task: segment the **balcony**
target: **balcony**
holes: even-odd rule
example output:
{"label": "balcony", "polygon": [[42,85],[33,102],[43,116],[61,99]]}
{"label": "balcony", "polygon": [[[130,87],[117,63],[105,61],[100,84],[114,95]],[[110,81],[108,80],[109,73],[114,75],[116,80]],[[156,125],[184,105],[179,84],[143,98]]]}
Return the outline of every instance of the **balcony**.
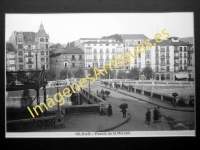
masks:
{"label": "balcony", "polygon": [[33,64],[33,61],[29,61],[25,64]]}
{"label": "balcony", "polygon": [[26,57],[34,57],[34,55],[26,55]]}
{"label": "balcony", "polygon": [[188,53],[193,53],[193,50],[188,50]]}
{"label": "balcony", "polygon": [[165,55],[161,55],[160,58],[165,58]]}
{"label": "balcony", "polygon": [[97,55],[97,54],[96,50],[94,53],[93,51],[93,55]]}
{"label": "balcony", "polygon": [[174,59],[179,59],[179,56],[174,56]]}
{"label": "balcony", "polygon": [[178,50],[174,50],[174,53],[179,53],[179,51]]}
{"label": "balcony", "polygon": [[19,63],[23,63],[23,61],[19,61]]}
{"label": "balcony", "polygon": [[71,61],[76,61],[76,59],[75,58],[71,58]]}
{"label": "balcony", "polygon": [[161,66],[165,66],[165,63],[161,63]]}
{"label": "balcony", "polygon": [[179,66],[179,64],[177,63],[175,63],[174,66]]}
{"label": "balcony", "polygon": [[76,68],[76,65],[71,65],[71,68]]}
{"label": "balcony", "polygon": [[98,60],[101,61],[101,62],[105,60],[101,58]]}
{"label": "balcony", "polygon": [[80,58],[77,60],[81,61],[84,59]]}

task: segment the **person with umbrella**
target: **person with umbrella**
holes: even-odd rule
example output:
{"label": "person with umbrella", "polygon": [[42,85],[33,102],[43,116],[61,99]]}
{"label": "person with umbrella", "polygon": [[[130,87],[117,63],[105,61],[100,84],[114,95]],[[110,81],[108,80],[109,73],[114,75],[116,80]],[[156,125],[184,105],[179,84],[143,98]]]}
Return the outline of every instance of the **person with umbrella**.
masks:
{"label": "person with umbrella", "polygon": [[122,109],[123,117],[124,118],[126,118],[126,108],[128,108],[128,106],[125,102],[123,105],[122,103],[119,107]]}
{"label": "person with umbrella", "polygon": [[153,115],[154,122],[155,124],[158,120],[158,112],[155,106],[154,108],[154,112],[153,110],[154,117]]}

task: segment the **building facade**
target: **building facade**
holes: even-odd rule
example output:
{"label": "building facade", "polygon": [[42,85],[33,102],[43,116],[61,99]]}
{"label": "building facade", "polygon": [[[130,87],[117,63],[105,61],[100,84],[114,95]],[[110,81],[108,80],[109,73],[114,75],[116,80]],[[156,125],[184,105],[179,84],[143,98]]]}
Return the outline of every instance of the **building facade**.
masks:
{"label": "building facade", "polygon": [[17,52],[11,43],[6,43],[6,71],[16,71],[16,56]]}
{"label": "building facade", "polygon": [[80,69],[85,70],[85,64],[84,66],[85,60],[84,51],[82,49],[75,47],[74,47],[70,49],[65,49],[65,50],[54,53],[51,53],[50,59],[51,65],[51,70],[54,70],[56,72],[56,76],[59,78],[61,70],[65,69],[71,72],[72,74],[72,76],[74,76],[74,72]]}
{"label": "building facade", "polygon": [[9,39],[9,43],[12,43],[13,46],[16,50],[17,51],[16,56],[16,71],[25,70],[36,70],[36,65],[37,67],[37,69],[40,70],[44,64],[46,70],[49,70],[50,68],[49,53],[49,36],[50,35],[46,34],[43,24],[41,23],[39,30],[37,33],[33,32],[18,32],[14,31]]}

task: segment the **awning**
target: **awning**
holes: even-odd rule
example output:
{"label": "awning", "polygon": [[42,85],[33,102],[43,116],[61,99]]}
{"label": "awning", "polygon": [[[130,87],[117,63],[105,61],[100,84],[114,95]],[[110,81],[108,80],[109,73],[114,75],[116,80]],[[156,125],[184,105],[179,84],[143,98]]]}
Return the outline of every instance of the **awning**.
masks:
{"label": "awning", "polygon": [[175,74],[176,78],[180,79],[189,78],[188,73],[177,73],[179,74]]}

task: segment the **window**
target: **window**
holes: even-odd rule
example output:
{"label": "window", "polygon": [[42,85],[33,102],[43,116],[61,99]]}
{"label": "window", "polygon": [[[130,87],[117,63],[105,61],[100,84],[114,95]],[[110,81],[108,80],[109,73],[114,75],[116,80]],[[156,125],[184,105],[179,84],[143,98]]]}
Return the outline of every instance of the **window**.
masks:
{"label": "window", "polygon": [[180,64],[182,64],[182,60],[180,60]]}
{"label": "window", "polygon": [[182,52],[182,47],[180,47],[180,52]]}
{"label": "window", "polygon": [[10,65],[11,64],[15,64],[15,60],[9,60]]}
{"label": "window", "polygon": [[156,60],[156,64],[158,65],[159,64],[159,60]]}
{"label": "window", "polygon": [[11,54],[10,53],[9,58],[15,58],[15,55]]}
{"label": "window", "polygon": [[167,59],[167,64],[169,64],[169,59]]}
{"label": "window", "polygon": [[31,56],[31,52],[28,52],[28,56]]}
{"label": "window", "polygon": [[31,45],[29,43],[28,48],[29,49],[31,49]]}
{"label": "window", "polygon": [[18,49],[22,49],[23,48],[23,44],[18,44]]}
{"label": "window", "polygon": [[100,55],[100,59],[102,60],[103,59],[103,55]]}
{"label": "window", "polygon": [[106,55],[106,60],[109,60],[109,55]]}
{"label": "window", "polygon": [[102,67],[103,66],[103,62],[100,62],[100,66]]}
{"label": "window", "polygon": [[48,55],[48,51],[46,51],[46,55]]}
{"label": "window", "polygon": [[167,74],[166,77],[167,80],[170,80],[170,74]]}
{"label": "window", "polygon": [[72,67],[75,67],[75,63],[72,63]]}
{"label": "window", "polygon": [[23,63],[23,58],[19,58],[19,62],[22,63]]}
{"label": "window", "polygon": [[112,52],[113,53],[115,53],[115,49],[113,47]]}
{"label": "window", "polygon": [[48,64],[46,64],[46,69],[48,69]]}
{"label": "window", "polygon": [[42,38],[41,37],[40,42],[44,42],[44,38]]}
{"label": "window", "polygon": [[44,62],[46,60],[43,58],[41,58],[41,62]]}
{"label": "window", "polygon": [[167,53],[167,57],[169,57],[169,53]]}
{"label": "window", "polygon": [[158,53],[156,53],[156,57],[159,57]]}
{"label": "window", "polygon": [[184,47],[184,52],[186,52],[186,47]]}
{"label": "window", "polygon": [[48,39],[46,39],[46,42],[48,42]]}
{"label": "window", "polygon": [[92,67],[92,62],[86,62],[87,67]]}
{"label": "window", "polygon": [[109,53],[109,49],[106,49],[106,53]]}
{"label": "window", "polygon": [[141,54],[139,53],[138,57],[141,58]]}
{"label": "window", "polygon": [[41,51],[41,55],[44,55],[44,51]]}
{"label": "window", "polygon": [[182,70],[182,66],[180,66],[180,70]]}
{"label": "window", "polygon": [[19,69],[23,69],[23,65],[19,65]]}
{"label": "window", "polygon": [[64,62],[64,67],[67,67],[68,65],[68,63],[66,62]]}
{"label": "window", "polygon": [[185,61],[187,60],[184,60],[184,64],[185,66],[187,62]]}
{"label": "window", "polygon": [[138,44],[140,44],[140,41],[138,41]]}
{"label": "window", "polygon": [[121,47],[118,47],[117,50],[117,52],[121,53],[123,51]]}
{"label": "window", "polygon": [[28,58],[28,62],[32,62],[32,59],[30,58]]}
{"label": "window", "polygon": [[40,49],[45,49],[45,44],[40,44]]}
{"label": "window", "polygon": [[79,60],[82,60],[82,55],[79,55]]}
{"label": "window", "polygon": [[28,65],[28,68],[31,69],[32,69],[32,65]]}
{"label": "window", "polygon": [[170,70],[168,65],[167,67],[167,71],[169,71]]}
{"label": "window", "polygon": [[28,41],[31,41],[32,39],[32,37],[30,35],[28,38]]}
{"label": "window", "polygon": [[46,62],[48,62],[48,58],[46,58]]}
{"label": "window", "polygon": [[187,69],[187,67],[185,65],[184,68],[185,72]]}
{"label": "window", "polygon": [[92,59],[92,55],[86,55],[86,59]]}
{"label": "window", "polygon": [[48,44],[46,44],[46,49],[48,49]]}
{"label": "window", "polygon": [[97,51],[98,50],[94,49],[94,53],[97,53]]}
{"label": "window", "polygon": [[135,64],[137,64],[137,59],[135,59]]}
{"label": "window", "polygon": [[112,59],[115,59],[115,55],[112,55]]}
{"label": "window", "polygon": [[22,42],[22,38],[18,38],[18,42]]}
{"label": "window", "polygon": [[157,65],[156,67],[156,72],[160,71],[159,70],[159,67]]}
{"label": "window", "polygon": [[97,56],[94,56],[94,60],[97,60]]}
{"label": "window", "polygon": [[103,53],[103,49],[100,49],[100,53]]}

